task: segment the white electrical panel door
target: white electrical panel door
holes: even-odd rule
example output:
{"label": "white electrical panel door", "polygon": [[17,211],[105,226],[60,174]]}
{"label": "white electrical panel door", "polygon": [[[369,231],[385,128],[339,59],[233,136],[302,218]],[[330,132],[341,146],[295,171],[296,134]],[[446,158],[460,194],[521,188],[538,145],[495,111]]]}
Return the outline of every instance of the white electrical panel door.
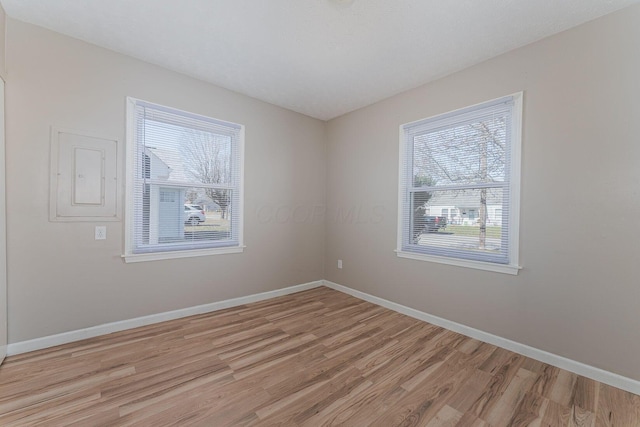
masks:
{"label": "white electrical panel door", "polygon": [[74,147],[74,152],[72,157],[74,162],[74,170],[72,183],[73,189],[72,206],[85,205],[104,206],[105,196],[105,171],[104,164],[106,159],[105,150],[99,149],[91,149],[80,147]]}
{"label": "white electrical panel door", "polygon": [[52,133],[52,142],[51,157],[52,163],[50,220],[55,221],[99,221],[118,220],[117,150],[118,142],[114,139],[107,139],[85,134],[75,131],[68,131],[53,128]]}

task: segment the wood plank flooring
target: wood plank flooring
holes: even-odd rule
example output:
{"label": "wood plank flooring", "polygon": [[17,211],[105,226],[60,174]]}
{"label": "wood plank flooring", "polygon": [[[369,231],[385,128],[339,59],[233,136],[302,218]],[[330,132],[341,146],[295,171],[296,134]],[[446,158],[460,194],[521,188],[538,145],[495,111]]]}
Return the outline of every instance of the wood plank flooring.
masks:
{"label": "wood plank flooring", "polygon": [[324,287],[280,298],[121,332],[8,358],[0,369],[0,426],[171,426],[329,426],[601,426],[640,427],[640,397],[479,341],[431,325]]}

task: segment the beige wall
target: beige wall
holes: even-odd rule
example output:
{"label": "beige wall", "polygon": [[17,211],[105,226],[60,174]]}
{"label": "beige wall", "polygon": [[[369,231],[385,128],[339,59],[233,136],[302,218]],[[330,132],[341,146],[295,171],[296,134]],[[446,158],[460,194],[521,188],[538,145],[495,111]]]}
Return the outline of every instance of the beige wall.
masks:
{"label": "beige wall", "polygon": [[[7,27],[7,143],[9,326],[9,342],[16,342],[105,323],[267,291],[323,278],[323,220],[304,215],[324,203],[325,163],[325,123],[52,32],[8,18]],[[48,221],[49,163],[49,126],[91,131],[125,140],[125,96],[130,96],[246,125],[245,194],[245,253],[174,260],[126,264],[122,260],[123,222],[107,223],[107,241],[94,241],[94,223],[52,223]],[[287,217],[286,208],[300,207],[295,221]],[[275,207],[283,207],[277,220],[272,217]]]}
{"label": "beige wall", "polygon": [[4,80],[6,76],[6,48],[5,44],[6,36],[6,18],[7,20],[6,14],[2,6],[0,4],[0,78],[1,76]]}
{"label": "beige wall", "polygon": [[[327,206],[343,212],[360,210],[360,216],[330,215],[327,222],[325,275],[328,280],[547,351],[640,380],[640,222],[640,6],[635,6],[528,46],[334,120],[328,123]],[[398,127],[402,124],[519,91],[524,91],[524,112],[520,252],[523,269],[518,277],[399,258],[394,254],[396,243],[398,163]],[[336,269],[336,259],[344,260],[344,269]]]}

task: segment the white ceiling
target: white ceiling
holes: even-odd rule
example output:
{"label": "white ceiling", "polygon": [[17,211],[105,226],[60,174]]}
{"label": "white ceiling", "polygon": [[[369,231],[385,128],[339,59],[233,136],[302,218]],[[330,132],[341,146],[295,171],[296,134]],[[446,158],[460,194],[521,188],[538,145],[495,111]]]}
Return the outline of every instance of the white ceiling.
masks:
{"label": "white ceiling", "polygon": [[0,0],[9,16],[87,41],[319,119],[327,120],[462,69],[513,49],[640,1],[636,0],[134,0]]}

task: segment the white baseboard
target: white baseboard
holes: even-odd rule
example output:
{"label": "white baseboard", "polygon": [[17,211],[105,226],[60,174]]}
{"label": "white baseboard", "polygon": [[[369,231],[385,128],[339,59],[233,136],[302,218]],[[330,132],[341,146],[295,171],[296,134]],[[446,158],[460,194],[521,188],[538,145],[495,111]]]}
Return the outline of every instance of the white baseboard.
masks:
{"label": "white baseboard", "polygon": [[580,375],[636,394],[640,394],[640,381],[636,380],[579,362],[520,343],[445,319],[425,313],[415,309],[328,281],[323,280],[324,286],[409,316],[491,344]]}
{"label": "white baseboard", "polygon": [[293,286],[280,289],[222,301],[161,313],[125,320],[95,326],[15,343],[7,344],[7,355],[14,355],[64,344],[111,333],[148,325],[165,321],[211,312],[273,298],[322,286],[322,280]]}

